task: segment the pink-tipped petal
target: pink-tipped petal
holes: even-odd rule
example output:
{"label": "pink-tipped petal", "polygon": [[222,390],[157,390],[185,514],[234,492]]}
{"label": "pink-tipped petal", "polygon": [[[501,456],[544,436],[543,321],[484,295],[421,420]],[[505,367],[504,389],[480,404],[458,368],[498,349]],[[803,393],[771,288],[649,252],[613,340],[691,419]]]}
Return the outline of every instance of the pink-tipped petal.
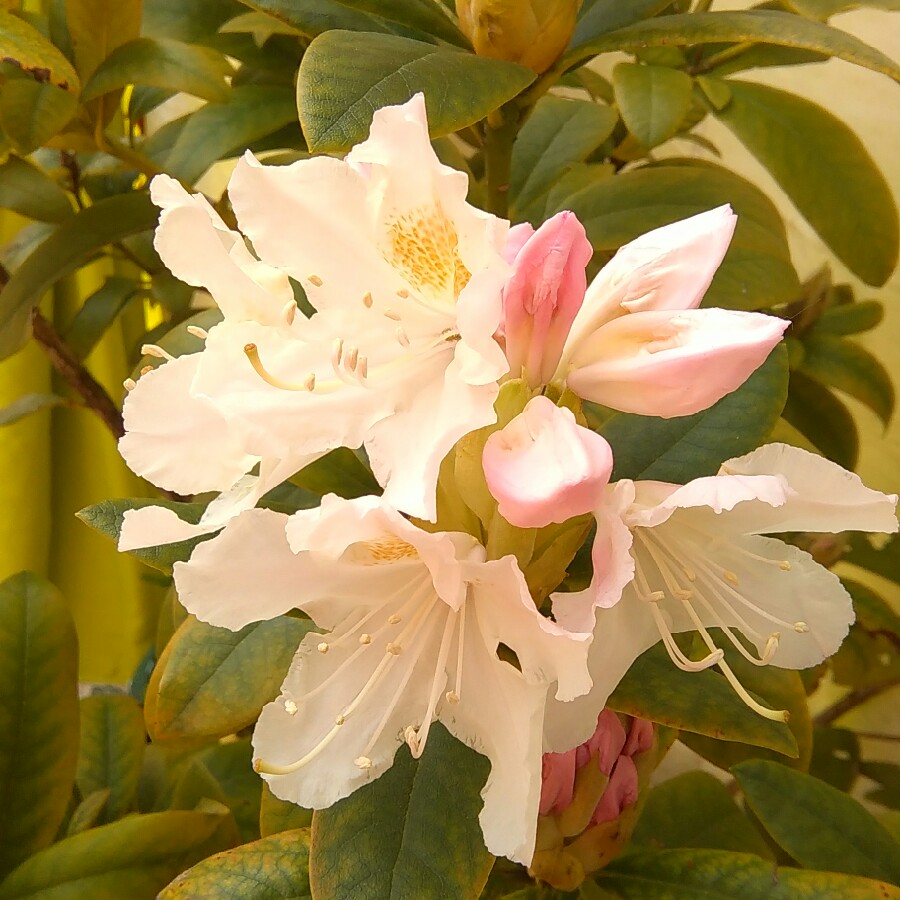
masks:
{"label": "pink-tipped petal", "polygon": [[625,412],[663,417],[684,416],[704,410],[742,384],[765,360],[789,325],[787,321],[763,314],[715,309],[677,311],[636,312],[609,322],[581,344],[572,358],[567,380],[569,387],[581,397]]}
{"label": "pink-tipped petal", "polygon": [[612,451],[605,439],[577,424],[571,411],[558,407],[545,397],[537,396],[530,401],[523,412],[504,428],[489,437],[484,447],[483,464],[488,487],[497,500],[500,514],[512,524],[522,527],[541,527],[552,522],[561,523],[592,510],[597,506],[612,470]]}
{"label": "pink-tipped petal", "polygon": [[590,825],[595,825],[614,820],[621,814],[623,810],[635,803],[638,797],[638,776],[635,764],[630,757],[624,755],[619,757],[605,791],[591,819]]}
{"label": "pink-tipped petal", "polygon": [[570,807],[573,797],[576,762],[576,748],[564,753],[552,753],[544,754],[542,758],[542,780],[539,813],[544,816],[559,813]]}
{"label": "pink-tipped petal", "polygon": [[508,258],[511,249],[520,244],[513,260],[514,272],[503,290],[504,330],[507,356],[514,376],[522,372],[533,387],[549,382],[558,364],[571,326],[584,298],[586,283],[585,268],[593,252],[582,225],[573,213],[565,211],[554,216],[522,242],[527,233],[520,225],[510,233],[505,252]]}

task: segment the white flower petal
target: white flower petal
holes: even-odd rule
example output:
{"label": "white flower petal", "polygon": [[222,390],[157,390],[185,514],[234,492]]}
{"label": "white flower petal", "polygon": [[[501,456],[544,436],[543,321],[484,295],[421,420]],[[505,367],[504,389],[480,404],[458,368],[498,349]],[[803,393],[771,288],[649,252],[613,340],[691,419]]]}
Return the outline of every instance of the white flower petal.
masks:
{"label": "white flower petal", "polygon": [[192,524],[182,519],[173,511],[165,507],[147,506],[141,508],[125,511],[117,545],[119,551],[127,551],[178,542],[211,533],[219,529],[221,525]]}
{"label": "white flower petal", "polygon": [[781,443],[770,443],[741,457],[725,461],[719,473],[731,476],[777,473],[790,488],[785,504],[776,509],[763,507],[741,508],[743,530],[752,533],[792,531],[839,532],[845,530],[875,531],[893,533],[899,528],[895,511],[898,496],[884,494],[866,487],[857,475],[818,455]]}
{"label": "white flower petal", "polygon": [[151,198],[162,210],[153,244],[167,268],[182,281],[209,291],[227,319],[238,321],[245,319],[274,324],[281,319],[284,306],[294,297],[286,275],[256,260],[247,249],[240,234],[229,229],[204,197],[200,194],[189,195],[174,178],[158,174],[151,183]]}
{"label": "white flower petal", "polygon": [[[134,472],[163,488],[182,494],[189,494],[228,489],[258,462],[259,457],[250,454],[220,410],[206,398],[192,395],[191,388],[204,354],[198,353],[179,357],[163,364],[142,376],[125,398],[123,415],[126,432],[119,442],[119,451]],[[211,336],[221,329],[212,329]]]}

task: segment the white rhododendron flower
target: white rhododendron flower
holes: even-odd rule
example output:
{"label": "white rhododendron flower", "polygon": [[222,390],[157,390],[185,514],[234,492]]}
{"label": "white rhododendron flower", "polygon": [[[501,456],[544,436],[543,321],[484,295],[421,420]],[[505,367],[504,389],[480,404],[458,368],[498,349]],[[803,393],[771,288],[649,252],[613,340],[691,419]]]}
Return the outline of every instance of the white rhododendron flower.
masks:
{"label": "white rhododendron flower", "polygon": [[[352,149],[344,160],[318,156],[286,166],[262,166],[249,152],[238,164],[227,189],[241,232],[229,230],[208,204],[163,176],[153,181],[153,198],[164,209],[154,243],[164,262],[181,280],[210,290],[226,320],[210,330],[203,352],[172,360],[141,378],[126,400],[122,454],[135,471],[163,487],[183,494],[236,489],[222,505],[229,516],[254,503],[263,492],[335,447],[365,445],[373,471],[393,506],[424,518],[434,518],[437,473],[441,460],[461,436],[493,421],[498,381],[509,368],[494,335],[501,320],[501,289],[510,269],[501,255],[509,223],[466,204],[467,176],[439,163],[429,141],[423,96],[417,94],[409,103],[376,111],[368,139]],[[141,539],[155,544],[162,523],[175,533],[180,527],[156,511],[153,527],[134,528],[128,546]],[[287,275],[301,284],[316,312],[310,319],[297,314]],[[262,477],[249,489],[241,479],[259,463]],[[221,507],[212,527],[222,525]]]}
{"label": "white rhododendron flower", "polygon": [[[661,639],[675,665],[689,672],[717,665],[747,705],[768,718],[783,719],[783,712],[762,708],[739,683],[707,629],[718,628],[737,651],[752,663],[800,670],[817,664],[837,651],[855,617],[851,599],[838,578],[798,547],[764,535],[794,531],[837,532],[849,530],[897,532],[896,497],[867,488],[858,476],[821,457],[795,447],[774,443],[723,464],[717,476],[698,478],[683,486],[656,482],[620,481],[608,486],[603,504],[595,510],[597,533],[593,548],[594,580],[586,591],[552,596],[555,620],[569,629],[588,627],[596,614],[591,659],[593,688],[589,699],[554,705],[548,724],[548,738],[555,749],[565,749],[573,727],[596,714],[636,658]],[[709,652],[701,661],[687,658],[674,641],[672,634],[697,630]],[[621,573],[634,572],[622,587]],[[738,635],[742,635],[756,650],[748,650]]]}
{"label": "white rhododendron flower", "polygon": [[[260,508],[235,517],[215,540],[197,546],[189,563],[175,564],[175,578],[181,602],[202,620],[233,629],[300,607],[326,634],[309,634],[301,644],[278,699],[264,709],[253,737],[258,767],[276,795],[306,807],[324,808],[386,771],[404,740],[416,758],[423,752],[432,722],[439,720],[455,736],[488,757],[492,768],[485,790],[481,821],[487,846],[493,853],[528,863],[532,857],[541,788],[542,727],[548,692],[564,703],[590,690],[586,659],[591,635],[568,632],[537,611],[514,557],[486,561],[484,548],[467,533],[425,533],[375,496],[346,501],[329,494],[318,508],[287,516]],[[500,658],[501,644],[516,654],[517,666]]]}
{"label": "white rhododendron flower", "polygon": [[783,319],[757,313],[698,307],[730,243],[737,219],[728,205],[649,231],[621,248],[586,288],[585,266],[593,253],[582,225],[571,212],[560,212],[535,231],[528,223],[511,228],[505,252],[515,271],[504,289],[503,337],[513,377],[523,376],[533,387],[552,382],[563,382],[579,397],[626,412],[665,417],[680,416],[702,411],[741,385],[771,352],[789,323]]}

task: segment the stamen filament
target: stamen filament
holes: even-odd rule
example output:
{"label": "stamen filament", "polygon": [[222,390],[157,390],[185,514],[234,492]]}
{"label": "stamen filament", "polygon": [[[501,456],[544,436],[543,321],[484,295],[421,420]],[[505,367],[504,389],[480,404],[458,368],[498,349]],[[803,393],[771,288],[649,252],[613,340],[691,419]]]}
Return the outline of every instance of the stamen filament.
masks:
{"label": "stamen filament", "polygon": [[141,348],[142,355],[150,356],[168,361],[172,361],[174,357],[161,347],[155,344],[144,344]]}

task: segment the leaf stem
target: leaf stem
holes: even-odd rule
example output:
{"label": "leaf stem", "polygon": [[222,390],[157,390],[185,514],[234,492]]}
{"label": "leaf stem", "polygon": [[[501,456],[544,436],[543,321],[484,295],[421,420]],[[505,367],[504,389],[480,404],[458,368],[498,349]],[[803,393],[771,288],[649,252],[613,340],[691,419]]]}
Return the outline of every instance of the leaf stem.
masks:
{"label": "leaf stem", "polygon": [[818,714],[813,721],[816,726],[828,726],[844,715],[882,693],[900,684],[900,676],[878,684],[865,686],[853,689],[838,701]]}
{"label": "leaf stem", "polygon": [[735,58],[739,57],[749,50],[756,46],[755,42],[747,41],[734,44],[689,67],[687,73],[694,76],[706,73],[713,70],[718,66]]}

